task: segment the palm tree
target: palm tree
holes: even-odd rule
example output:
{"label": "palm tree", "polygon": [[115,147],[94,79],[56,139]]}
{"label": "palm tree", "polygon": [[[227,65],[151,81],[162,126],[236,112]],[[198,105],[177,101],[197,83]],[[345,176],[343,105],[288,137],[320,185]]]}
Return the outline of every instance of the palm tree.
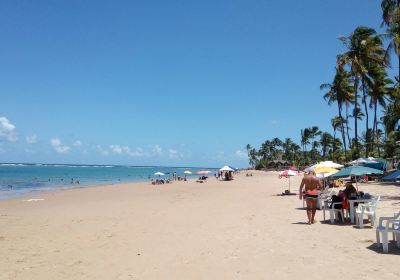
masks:
{"label": "palm tree", "polygon": [[322,156],[325,160],[326,159],[326,155],[330,147],[333,146],[334,142],[335,142],[333,137],[332,136],[332,135],[327,132],[324,132],[321,134],[320,143],[322,150]]}
{"label": "palm tree", "polygon": [[[382,65],[386,65],[384,58],[384,51],[381,39],[376,35],[376,31],[371,28],[361,26],[356,28],[354,32],[348,37],[341,36],[340,39],[347,49],[347,52],[338,56],[338,68],[348,65],[350,69],[350,72],[354,79],[354,100],[355,112],[358,112],[358,90],[359,84],[361,81],[363,96],[362,102],[366,103],[366,90],[365,85],[368,72],[368,66],[372,63],[376,63]],[[355,118],[354,128],[355,130],[355,134],[356,156],[358,156],[358,118]],[[367,116],[367,131],[368,129],[368,115]],[[368,110],[365,113],[368,114]]]}
{"label": "palm tree", "polygon": [[382,0],[381,3],[382,13],[383,23],[382,21],[382,26],[385,25],[390,26],[392,22],[393,18],[393,15],[395,12],[400,6],[400,0]]}
{"label": "palm tree", "polygon": [[400,20],[399,16],[400,10],[400,0],[381,0],[382,15],[383,21],[381,26],[385,25],[388,27],[387,32],[384,37],[391,39],[387,49],[387,56],[390,50],[394,50],[398,57],[399,67],[399,79],[400,77]]}
{"label": "palm tree", "polygon": [[310,134],[310,139],[313,140],[318,136],[322,134],[322,133],[317,126],[312,126],[314,127],[309,128]]}
{"label": "palm tree", "polygon": [[[376,66],[369,72],[372,78],[369,85],[370,105],[369,103],[370,108],[374,110],[374,116],[372,132],[372,137],[375,139],[376,136],[375,133],[378,129],[378,125],[377,114],[378,105],[385,109],[386,107],[386,102],[389,96],[393,95],[393,81],[387,77],[386,69],[382,67]],[[372,141],[372,151],[374,148],[374,141]]]}
{"label": "palm tree", "polygon": [[286,160],[293,160],[293,147],[294,143],[291,138],[286,138],[283,143],[282,145],[284,153],[285,159]]}
{"label": "palm tree", "polygon": [[386,107],[385,112],[384,110],[384,115],[381,119],[385,129],[385,134],[387,138],[389,134],[396,131],[396,130],[400,130],[399,126],[400,116],[400,94],[397,90],[396,92],[394,92],[391,98],[390,102]]}
{"label": "palm tree", "polygon": [[247,144],[246,147],[246,149],[248,153],[249,161],[249,165],[254,168],[256,166],[257,160],[257,152],[255,148],[252,148],[250,144]]}
{"label": "palm tree", "polygon": [[[339,118],[343,120],[342,113],[343,109],[343,104],[347,105],[346,106],[346,112],[347,110],[348,104],[351,104],[354,98],[353,93],[353,89],[351,85],[351,77],[349,73],[345,71],[343,67],[337,67],[335,76],[332,84],[322,84],[320,87],[321,90],[328,89],[328,92],[324,95],[324,99],[328,101],[328,106],[336,102],[338,107]],[[341,131],[342,137],[345,153],[345,157],[347,157],[347,151],[345,135],[344,128],[344,123],[343,121],[340,123],[341,127]],[[346,118],[348,118],[348,114],[346,113]]]}
{"label": "palm tree", "polygon": [[309,137],[312,142],[311,157],[312,160],[316,160],[315,156],[317,153],[317,149],[319,146],[320,145],[319,141],[315,141],[315,138],[320,135],[322,133],[317,126],[312,126],[314,127],[309,128]]}
{"label": "palm tree", "polygon": [[310,144],[310,132],[308,128],[303,129],[305,130],[301,130],[301,144],[303,148],[304,161],[306,158],[306,154],[307,150],[306,149],[308,144]]}

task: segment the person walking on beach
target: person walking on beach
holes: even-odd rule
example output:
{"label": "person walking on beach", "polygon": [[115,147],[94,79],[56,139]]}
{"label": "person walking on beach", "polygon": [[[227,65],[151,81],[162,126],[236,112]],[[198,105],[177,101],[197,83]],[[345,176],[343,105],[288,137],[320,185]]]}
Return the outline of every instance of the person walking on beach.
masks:
{"label": "person walking on beach", "polygon": [[310,225],[314,223],[315,223],[314,217],[315,217],[317,203],[318,195],[318,191],[322,186],[320,180],[316,177],[314,172],[312,170],[308,175],[303,177],[300,187],[299,194],[299,200],[303,199],[303,187],[305,187],[304,192],[305,190],[305,194],[304,197],[306,200],[307,210],[308,224]]}

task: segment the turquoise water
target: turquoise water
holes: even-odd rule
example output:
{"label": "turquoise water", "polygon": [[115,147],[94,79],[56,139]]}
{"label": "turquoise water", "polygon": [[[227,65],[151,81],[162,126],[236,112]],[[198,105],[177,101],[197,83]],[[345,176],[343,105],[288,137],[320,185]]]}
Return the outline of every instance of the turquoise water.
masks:
{"label": "turquoise water", "polygon": [[[174,167],[149,167],[127,166],[99,165],[73,165],[25,164],[0,164],[0,199],[6,199],[24,196],[28,194],[54,190],[74,188],[131,182],[141,182],[150,181],[151,178],[171,178],[174,172],[179,176],[185,176],[184,170],[190,170],[194,173],[186,178],[192,178],[199,177],[195,173],[200,170],[204,170],[204,168]],[[157,172],[161,172],[167,174],[160,177],[153,174]],[[211,176],[214,174],[214,169],[209,169],[205,169],[212,171]]]}

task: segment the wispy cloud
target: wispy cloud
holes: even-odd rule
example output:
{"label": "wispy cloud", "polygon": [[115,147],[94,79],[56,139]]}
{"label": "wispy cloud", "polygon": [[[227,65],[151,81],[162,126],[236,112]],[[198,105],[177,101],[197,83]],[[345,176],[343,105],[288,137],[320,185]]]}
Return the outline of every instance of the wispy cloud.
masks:
{"label": "wispy cloud", "polygon": [[37,135],[35,134],[31,136],[26,136],[25,139],[27,144],[33,144],[37,143]]}
{"label": "wispy cloud", "polygon": [[248,157],[248,156],[247,152],[246,152],[242,150],[237,150],[235,153],[236,156],[242,159],[247,159]]}
{"label": "wispy cloud", "polygon": [[149,156],[149,153],[147,153],[141,148],[131,149],[131,148],[127,146],[115,145],[110,145],[109,148],[111,153],[114,154],[123,155],[127,155],[133,157],[142,157]]}
{"label": "wispy cloud", "polygon": [[15,125],[10,122],[6,117],[0,117],[0,140],[3,139],[4,139],[10,142],[14,142],[18,141],[18,137],[16,135],[16,129]]}
{"label": "wispy cloud", "polygon": [[54,138],[50,140],[50,142],[55,151],[60,154],[64,154],[69,152],[70,148],[69,146],[63,145],[60,139],[58,138]]}
{"label": "wispy cloud", "polygon": [[162,155],[163,153],[162,148],[157,144],[153,146],[152,150],[155,155]]}
{"label": "wispy cloud", "polygon": [[75,142],[74,140],[73,146],[75,147],[79,147],[83,145],[81,141],[80,140],[76,140]]}
{"label": "wispy cloud", "polygon": [[105,149],[100,145],[96,145],[95,148],[102,156],[107,156],[111,153],[106,149]]}
{"label": "wispy cloud", "polygon": [[173,149],[168,149],[168,154],[169,158],[174,159],[178,158],[182,158],[183,156],[183,154],[177,150]]}

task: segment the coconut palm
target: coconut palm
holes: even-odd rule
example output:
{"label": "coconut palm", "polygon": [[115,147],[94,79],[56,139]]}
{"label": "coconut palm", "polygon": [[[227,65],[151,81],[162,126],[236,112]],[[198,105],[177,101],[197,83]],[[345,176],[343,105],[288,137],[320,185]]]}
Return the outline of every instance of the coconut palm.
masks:
{"label": "coconut palm", "polygon": [[386,50],[385,57],[388,61],[389,59],[389,55],[392,51],[393,52],[397,55],[398,61],[398,77],[400,77],[400,10],[398,6],[397,7],[393,13],[389,24],[387,30],[385,34],[382,36],[390,41]]}
{"label": "coconut palm", "polygon": [[307,128],[303,129],[305,130],[301,130],[301,144],[303,148],[303,151],[304,159],[306,159],[307,145],[311,144],[310,143],[310,130]]}
{"label": "coconut palm", "polygon": [[[336,102],[338,107],[339,118],[343,120],[342,114],[343,110],[343,104],[345,104],[347,110],[348,104],[351,104],[354,98],[352,83],[350,74],[345,71],[343,67],[337,67],[335,76],[332,84],[322,84],[320,87],[321,90],[328,89],[328,93],[325,93],[324,98],[328,103],[330,105]],[[343,143],[345,152],[345,157],[347,153],[346,141],[344,129],[345,122],[341,121],[340,124]],[[346,118],[348,118],[348,114],[346,112]]]}
{"label": "coconut palm", "polygon": [[[384,51],[382,42],[379,36],[376,35],[376,31],[371,28],[361,26],[356,28],[354,32],[348,37],[341,36],[340,39],[348,50],[344,53],[338,56],[338,67],[345,67],[345,65],[349,66],[351,75],[353,76],[354,82],[354,111],[358,113],[358,89],[361,81],[363,97],[362,101],[365,105],[366,101],[366,80],[368,77],[368,67],[372,63],[383,65],[386,65],[384,58],[385,51]],[[356,156],[358,156],[358,118],[354,118],[355,122],[354,124],[355,134],[354,140],[356,145]],[[368,116],[367,114],[367,129],[368,131]],[[365,113],[368,114],[368,110]]]}
{"label": "coconut palm", "polygon": [[247,144],[246,147],[247,153],[248,151],[249,162],[250,166],[254,168],[256,166],[257,160],[257,152],[255,148],[254,148],[249,144]]}
{"label": "coconut palm", "polygon": [[[341,127],[343,127],[343,118],[339,116],[335,116],[335,117],[331,119],[331,124],[334,132],[333,135],[333,141],[335,144],[336,140],[336,131]],[[333,149],[333,153],[335,153],[336,147],[334,144]],[[345,139],[344,136],[344,132],[342,129],[342,138]]]}
{"label": "coconut palm", "polygon": [[400,6],[400,0],[382,0],[381,3],[382,13],[383,23],[382,21],[382,26],[385,25],[390,26],[393,20],[393,15]]}
{"label": "coconut palm", "polygon": [[[386,108],[386,104],[390,97],[393,93],[393,80],[389,79],[385,68],[377,66],[372,68],[369,75],[373,78],[370,80],[369,89],[370,103],[369,105],[372,110],[373,108],[374,116],[372,132],[372,137],[375,139],[376,136],[375,133],[378,129],[378,124],[377,113],[378,105],[385,109]],[[373,150],[375,141],[372,141],[372,148]]]}
{"label": "coconut palm", "polygon": [[334,139],[331,134],[328,133],[328,132],[324,132],[321,134],[320,143],[322,151],[322,156],[325,160],[326,159],[326,155],[330,147],[332,147],[334,143]]}

